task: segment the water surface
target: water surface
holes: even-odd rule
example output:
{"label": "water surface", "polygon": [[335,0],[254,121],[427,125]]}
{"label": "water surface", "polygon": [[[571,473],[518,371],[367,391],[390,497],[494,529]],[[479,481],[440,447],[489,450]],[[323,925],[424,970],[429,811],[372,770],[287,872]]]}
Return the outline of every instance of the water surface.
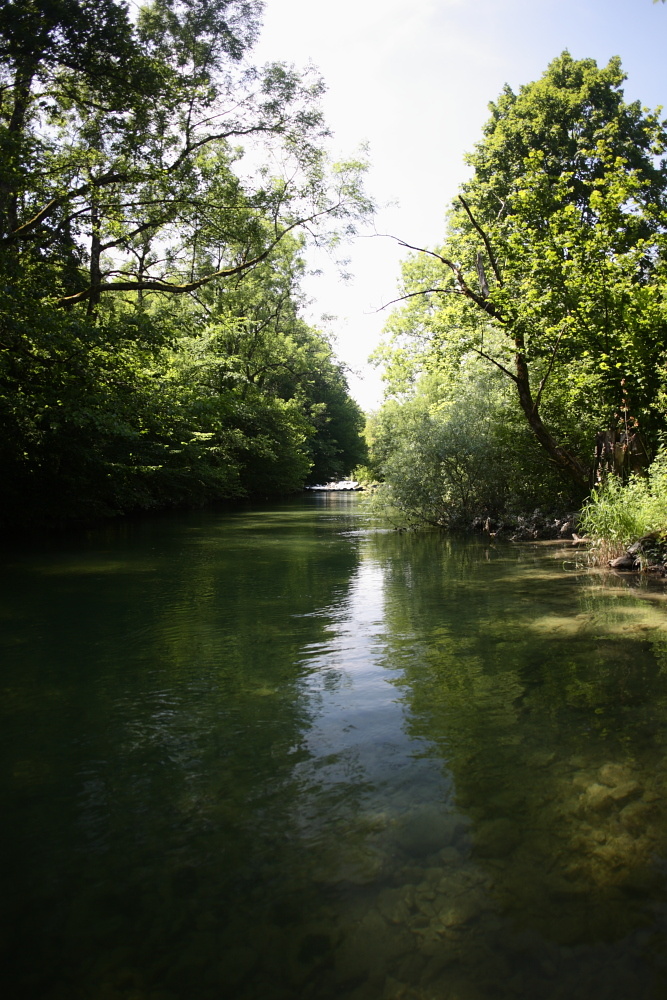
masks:
{"label": "water surface", "polygon": [[506,544],[382,530],[363,511],[356,495],[325,494],[269,507],[168,516],[121,524],[6,555],[0,597],[2,696],[0,715],[2,822],[0,826],[2,980],[6,997],[48,1000],[334,1000],[485,1000],[489,998],[663,998],[667,989],[667,771],[667,620],[664,587],[588,571],[581,557],[562,546]]}

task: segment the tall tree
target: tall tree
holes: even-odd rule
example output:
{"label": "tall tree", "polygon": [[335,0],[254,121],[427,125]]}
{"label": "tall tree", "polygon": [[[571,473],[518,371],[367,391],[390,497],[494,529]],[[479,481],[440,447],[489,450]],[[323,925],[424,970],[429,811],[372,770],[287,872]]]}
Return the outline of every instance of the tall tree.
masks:
{"label": "tall tree", "polygon": [[[654,405],[664,372],[667,328],[663,297],[667,175],[663,156],[667,133],[659,116],[623,99],[623,75],[618,58],[600,69],[593,60],[576,61],[566,52],[552,62],[542,78],[514,92],[507,86],[492,107],[482,140],[468,159],[474,171],[451,210],[447,240],[439,250],[420,252],[429,258],[406,265],[402,298],[409,304],[389,323],[395,336],[409,339],[412,332],[429,341],[427,352],[449,358],[450,366],[472,351],[496,367],[513,384],[523,416],[550,460],[584,492],[591,484],[594,448],[589,433],[639,423],[651,433],[661,422]],[[443,306],[427,305],[420,299],[439,296]],[[650,434],[641,440],[649,448]]]}
{"label": "tall tree", "polygon": [[[291,230],[307,226],[324,236],[325,219],[349,225],[370,207],[359,188],[360,165],[357,161],[327,172],[322,142],[327,133],[318,103],[323,84],[279,63],[257,70],[239,62],[256,33],[259,4],[250,0],[153,0],[140,9],[136,26],[130,23],[125,6],[109,0],[32,0],[26,5],[9,3],[0,20],[0,51],[4,57],[0,136],[4,186],[0,194],[0,251],[11,259],[53,260],[60,274],[57,286],[43,289],[67,307],[84,301],[91,313],[103,295],[133,292],[187,293],[215,279],[224,279],[256,267]],[[279,172],[263,166],[265,154],[281,164]]]}
{"label": "tall tree", "polygon": [[327,132],[320,108],[321,80],[279,63],[256,70],[244,58],[257,34],[261,4],[255,0],[148,0],[131,20],[124,4],[110,0],[10,0],[0,4],[0,463],[0,515],[10,521],[77,517],[300,488],[326,442],[330,462],[355,463],[347,444],[339,447],[335,404],[359,418],[329,344],[298,317],[304,239],[336,240],[371,209],[361,187],[362,162],[330,166],[325,151]]}

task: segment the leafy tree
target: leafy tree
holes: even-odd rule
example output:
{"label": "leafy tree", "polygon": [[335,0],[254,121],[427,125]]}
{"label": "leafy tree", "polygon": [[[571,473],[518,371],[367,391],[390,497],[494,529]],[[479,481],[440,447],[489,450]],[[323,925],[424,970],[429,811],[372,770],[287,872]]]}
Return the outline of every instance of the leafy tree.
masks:
{"label": "leafy tree", "polygon": [[444,391],[440,374],[425,375],[415,387],[411,397],[401,403],[394,399],[385,404],[373,421],[371,458],[385,479],[373,506],[390,513],[397,512],[406,523],[468,528],[476,518],[502,519],[507,515],[521,514],[539,507],[543,510],[567,509],[574,502],[569,489],[544,461],[500,372],[486,369],[478,358],[473,358],[458,372],[455,389],[450,383]]}
{"label": "leafy tree", "polygon": [[331,470],[354,464],[358,453],[348,431],[359,415],[328,342],[299,319],[304,239],[339,240],[371,207],[360,186],[362,162],[329,167],[324,148],[327,132],[319,105],[322,82],[278,63],[257,71],[242,61],[257,34],[260,5],[252,0],[154,0],[141,7],[133,24],[124,5],[110,0],[12,0],[0,8],[0,418],[2,422],[0,507],[6,521],[62,520],[142,508],[298,490],[322,455]]}
{"label": "leafy tree", "polygon": [[324,335],[305,324],[298,314],[300,301],[299,282],[303,269],[299,241],[292,239],[285,242],[267,265],[226,287],[223,294],[215,287],[203,289],[196,302],[205,311],[205,318],[199,317],[189,348],[199,359],[200,371],[209,370],[214,392],[231,388],[246,401],[263,396],[284,401],[303,414],[307,427],[304,456],[310,465],[308,482],[319,482],[341,477],[366,457],[366,449],[361,433],[364,422],[363,413],[349,395],[343,368],[334,358],[332,346]]}
{"label": "leafy tree", "polygon": [[[4,188],[0,249],[33,258],[55,257],[60,268],[59,301],[65,306],[87,301],[92,312],[103,294],[156,291],[181,294],[256,267],[290,231],[302,226],[319,227],[326,218],[352,222],[370,207],[358,188],[361,164],[354,162],[327,172],[322,142],[327,133],[318,104],[323,84],[279,63],[259,70],[236,64],[256,34],[258,4],[244,0],[155,0],[140,9],[136,28],[130,24],[125,8],[109,0],[101,4],[63,0],[53,4],[32,0],[18,20],[23,29],[15,36],[12,30],[13,3],[0,22],[0,45],[5,56],[1,112]],[[242,154],[231,143],[267,140],[285,168],[280,176],[247,166],[248,182],[244,185],[233,166]],[[82,267],[63,268],[68,252]],[[101,48],[92,46],[99,28]]]}
{"label": "leafy tree", "polygon": [[402,300],[406,303],[388,324],[394,342],[385,352],[394,386],[405,392],[422,370],[437,369],[448,375],[473,354],[495,367],[513,388],[524,419],[552,463],[585,495],[593,481],[593,435],[607,431],[623,433],[625,447],[641,426],[641,447],[650,452],[664,423],[655,405],[664,374],[667,327],[663,300],[666,172],[663,160],[667,133],[658,116],[623,100],[623,74],[617,58],[600,70],[593,60],[576,61],[564,52],[537,82],[522,87],[517,95],[507,86],[492,108],[483,138],[469,158],[474,173],[452,208],[446,243],[436,251],[422,251],[405,265]]}

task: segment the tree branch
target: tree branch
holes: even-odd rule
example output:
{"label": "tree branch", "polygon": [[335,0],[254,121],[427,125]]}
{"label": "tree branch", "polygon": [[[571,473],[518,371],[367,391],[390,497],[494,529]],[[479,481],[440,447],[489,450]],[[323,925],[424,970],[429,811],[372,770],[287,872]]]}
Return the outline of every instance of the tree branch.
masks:
{"label": "tree branch", "polygon": [[480,349],[473,347],[472,350],[476,353],[496,366],[509,378],[516,384],[519,382],[517,376],[506,368],[498,361]]}
{"label": "tree branch", "polygon": [[245,260],[232,267],[220,269],[197,280],[179,284],[157,279],[112,282],[90,287],[72,295],[62,297],[56,300],[57,305],[66,306],[76,304],[105,292],[124,291],[154,291],[175,294],[182,294],[192,292],[218,278],[228,278],[242,273],[253,268],[268,258],[275,248],[291,231],[335,210],[342,203],[338,203],[304,218],[296,220],[282,230],[261,253],[249,260]]}
{"label": "tree branch", "polygon": [[472,224],[483,240],[497,283],[502,288],[503,282],[489,239],[487,235],[474,217],[468,204],[461,194],[459,199],[465,210]]}
{"label": "tree branch", "polygon": [[533,409],[536,413],[540,402],[542,393],[547,381],[551,374],[555,361],[557,352],[562,338],[565,331],[563,329],[558,337],[555,345],[552,354],[547,371],[540,382],[533,406]]}
{"label": "tree branch", "polygon": [[452,294],[459,295],[464,294],[458,289],[429,288],[403,295],[387,303],[375,310],[376,313],[382,311],[392,305],[411,298],[432,293]]}
{"label": "tree branch", "polygon": [[110,172],[79,186],[75,190],[66,192],[50,201],[29,220],[12,231],[0,241],[2,244],[9,245],[30,235],[34,229],[59,207],[71,199],[85,195],[92,191],[109,184],[128,180],[132,176],[128,173]]}
{"label": "tree branch", "polygon": [[432,256],[451,270],[459,287],[459,292],[472,301],[483,311],[492,318],[505,326],[506,321],[491,301],[473,291],[467,283],[459,265],[435,252],[424,248],[412,245],[390,234],[377,234],[391,238],[397,241],[400,246]]}

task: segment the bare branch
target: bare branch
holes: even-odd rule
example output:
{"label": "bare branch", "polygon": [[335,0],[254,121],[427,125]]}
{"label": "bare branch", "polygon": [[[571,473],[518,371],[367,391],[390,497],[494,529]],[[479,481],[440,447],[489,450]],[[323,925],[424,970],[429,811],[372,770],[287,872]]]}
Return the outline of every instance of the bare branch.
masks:
{"label": "bare branch", "polygon": [[399,245],[431,256],[438,260],[451,270],[459,287],[459,292],[472,301],[483,311],[492,318],[505,326],[506,321],[496,307],[493,302],[476,293],[467,283],[459,265],[435,252],[424,248],[412,245],[390,234],[376,234],[396,240]]}
{"label": "bare branch", "polygon": [[463,294],[459,289],[449,288],[451,289],[435,288],[429,288],[403,295],[387,303],[375,310],[376,313],[380,312],[392,305],[411,298],[433,293],[452,294],[459,295]]}
{"label": "bare branch", "polygon": [[472,224],[483,240],[493,271],[499,286],[503,287],[503,282],[488,236],[473,216],[472,212],[468,204],[461,194],[459,199],[465,210]]}
{"label": "bare branch", "polygon": [[516,384],[519,382],[517,376],[506,368],[499,362],[485,352],[477,348],[473,347],[472,350],[477,354],[490,362],[500,369],[502,372]]}

